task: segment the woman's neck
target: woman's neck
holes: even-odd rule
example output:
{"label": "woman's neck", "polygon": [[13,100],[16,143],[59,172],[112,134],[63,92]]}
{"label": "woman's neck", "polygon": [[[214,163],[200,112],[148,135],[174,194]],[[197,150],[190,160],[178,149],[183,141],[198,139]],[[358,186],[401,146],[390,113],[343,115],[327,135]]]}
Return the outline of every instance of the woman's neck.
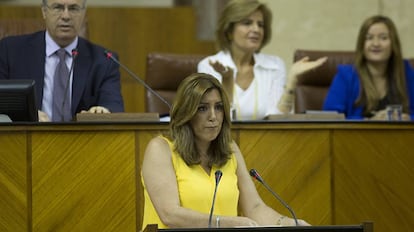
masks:
{"label": "woman's neck", "polygon": [[234,63],[235,63],[236,67],[240,68],[241,67],[250,66],[254,64],[253,53],[241,51],[242,50],[232,49],[230,52],[232,58]]}
{"label": "woman's neck", "polygon": [[367,64],[368,69],[372,77],[372,80],[378,95],[378,98],[381,99],[385,97],[387,93],[388,86],[387,75],[387,64],[385,63],[369,63],[371,64]]}
{"label": "woman's neck", "polygon": [[195,140],[196,148],[201,158],[201,156],[207,156],[208,154],[209,149],[211,142],[203,142]]}
{"label": "woman's neck", "polygon": [[367,67],[370,73],[374,79],[386,79],[387,73],[387,63],[367,63]]}

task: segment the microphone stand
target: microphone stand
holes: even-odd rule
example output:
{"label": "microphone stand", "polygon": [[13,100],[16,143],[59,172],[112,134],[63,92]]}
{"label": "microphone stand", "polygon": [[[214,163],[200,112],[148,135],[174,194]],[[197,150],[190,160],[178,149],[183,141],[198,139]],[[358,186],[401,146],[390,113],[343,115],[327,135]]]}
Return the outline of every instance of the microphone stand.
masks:
{"label": "microphone stand", "polygon": [[130,70],[124,65],[115,58],[112,53],[106,50],[104,52],[107,57],[119,65],[131,76],[137,81],[140,83],[148,90],[153,94],[160,100],[167,105],[169,109],[171,109],[171,105],[160,95],[155,91],[147,84],[140,78]]}
{"label": "microphone stand", "polygon": [[215,173],[215,178],[216,182],[215,183],[215,187],[214,191],[212,204],[209,216],[208,227],[209,228],[211,228],[212,214],[213,216],[215,202],[216,196],[218,185],[220,181],[222,176],[222,172],[219,170],[218,169]]}
{"label": "microphone stand", "polygon": [[288,210],[291,214],[295,222],[295,225],[298,226],[298,221],[295,213],[291,208],[278,194],[273,191],[258,173],[255,169],[251,169],[249,173],[250,173],[251,176],[262,184],[274,197],[278,199],[281,204],[286,208],[288,209]]}

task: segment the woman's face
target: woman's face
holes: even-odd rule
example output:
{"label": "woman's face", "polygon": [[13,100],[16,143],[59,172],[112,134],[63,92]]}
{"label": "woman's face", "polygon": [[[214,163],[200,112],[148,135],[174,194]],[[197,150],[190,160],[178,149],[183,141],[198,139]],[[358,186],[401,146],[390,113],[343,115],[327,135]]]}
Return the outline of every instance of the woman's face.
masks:
{"label": "woman's face", "polygon": [[244,19],[239,22],[235,23],[233,31],[231,35],[231,47],[233,51],[238,50],[253,53],[260,49],[263,40],[264,32],[264,24],[263,15],[261,11],[257,10],[248,17]]}
{"label": "woman's face", "polygon": [[391,45],[391,40],[389,30],[387,26],[383,23],[374,23],[369,29],[366,36],[364,48],[364,55],[368,62],[375,63],[387,63],[391,55],[392,50]]}
{"label": "woman's face", "polygon": [[213,141],[217,137],[221,130],[224,116],[224,111],[222,99],[220,94],[217,89],[213,89],[210,91],[205,93],[201,100],[197,109],[197,112],[193,118],[190,122],[192,128],[195,136],[196,141],[201,142],[209,142]]}

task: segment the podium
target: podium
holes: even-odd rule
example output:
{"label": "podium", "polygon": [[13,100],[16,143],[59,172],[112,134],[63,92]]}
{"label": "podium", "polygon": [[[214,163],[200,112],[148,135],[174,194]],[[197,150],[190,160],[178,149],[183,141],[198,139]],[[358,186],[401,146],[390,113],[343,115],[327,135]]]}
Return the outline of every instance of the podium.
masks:
{"label": "podium", "polygon": [[373,222],[365,222],[359,225],[339,225],[317,226],[300,226],[278,227],[252,227],[230,228],[187,228],[165,229],[158,229],[158,225],[154,224],[147,225],[143,232],[156,232],[160,231],[171,232],[218,232],[222,231],[233,232],[265,232],[263,231],[270,232],[373,232]]}

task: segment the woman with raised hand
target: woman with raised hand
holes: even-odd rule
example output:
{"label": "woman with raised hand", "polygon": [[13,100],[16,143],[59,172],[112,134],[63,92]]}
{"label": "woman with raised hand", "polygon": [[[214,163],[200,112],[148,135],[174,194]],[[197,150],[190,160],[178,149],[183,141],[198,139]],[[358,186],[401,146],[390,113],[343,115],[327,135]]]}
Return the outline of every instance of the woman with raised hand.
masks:
{"label": "woman with raised hand", "polygon": [[271,114],[293,113],[294,93],[298,77],[303,73],[319,66],[325,62],[327,58],[321,58],[315,61],[311,61],[306,57],[293,64],[290,72],[286,74],[284,61],[276,56],[261,53],[260,50],[271,40],[271,29],[272,13],[266,5],[256,0],[231,0],[222,11],[217,27],[216,35],[219,52],[202,60],[198,65],[198,72],[211,74],[221,81],[230,99],[231,104],[236,113],[236,120],[255,120],[262,119]]}

